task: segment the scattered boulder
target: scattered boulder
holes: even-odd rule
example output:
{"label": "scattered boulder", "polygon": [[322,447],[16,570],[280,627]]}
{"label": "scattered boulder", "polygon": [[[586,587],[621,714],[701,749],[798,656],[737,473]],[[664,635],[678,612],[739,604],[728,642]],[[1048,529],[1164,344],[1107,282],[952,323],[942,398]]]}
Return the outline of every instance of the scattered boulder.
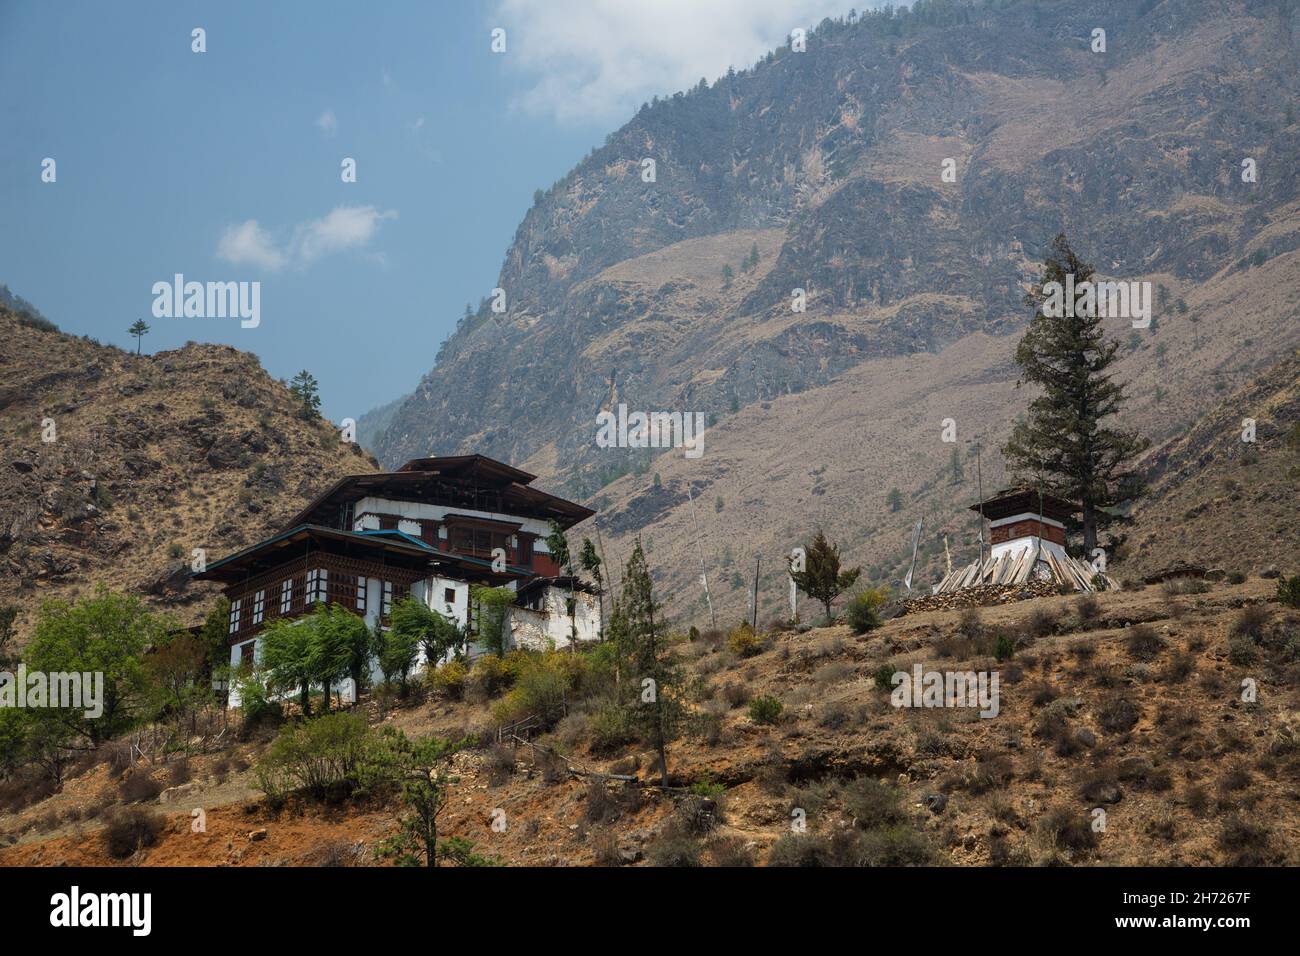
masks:
{"label": "scattered boulder", "polygon": [[1123,793],[1118,783],[1112,780],[1104,778],[1099,778],[1090,781],[1084,785],[1082,792],[1083,797],[1091,803],[1104,804],[1117,804],[1122,799]]}

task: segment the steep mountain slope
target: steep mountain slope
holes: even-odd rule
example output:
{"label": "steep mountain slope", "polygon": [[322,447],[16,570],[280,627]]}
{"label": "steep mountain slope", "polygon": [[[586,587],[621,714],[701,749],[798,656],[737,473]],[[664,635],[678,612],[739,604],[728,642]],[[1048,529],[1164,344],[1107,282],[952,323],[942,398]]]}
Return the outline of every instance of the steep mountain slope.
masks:
{"label": "steep mountain slope", "polygon": [[[1150,281],[1160,289],[1155,326],[1130,341],[1119,373],[1134,397],[1126,415],[1158,444],[1183,431],[1202,413],[1207,388],[1226,395],[1300,343],[1300,179],[1292,162],[1300,141],[1294,110],[1300,6],[1290,1],[1174,0],[1128,4],[1043,0],[995,5],[932,4],[921,13],[825,22],[809,39],[807,53],[777,50],[755,68],[647,107],[541,198],[524,218],[500,274],[506,312],[483,307],[445,344],[437,363],[370,446],[388,466],[414,454],[477,450],[531,469],[600,508],[609,550],[625,554],[630,534],[652,535],[671,605],[700,600],[700,564],[744,605],[739,581],[761,553],[768,569],[819,519],[844,540],[850,557],[897,581],[912,522],[927,513],[925,583],[941,571],[944,530],[972,547],[965,507],[976,497],[975,464],[962,444],[960,480],[940,477],[953,449],[938,442],[941,419],[955,419],[960,441],[982,437],[985,491],[1002,480],[996,448],[1029,398],[1015,391],[1014,338],[1029,316],[1020,300],[1047,243],[1061,229],[1103,276]],[[633,410],[703,412],[711,421],[702,458],[596,445],[596,413],[623,403]],[[1091,53],[1088,40],[1098,25],[1107,31],[1107,52]],[[896,513],[883,503],[893,485],[911,502]],[[784,590],[776,573],[760,595],[774,606]],[[1242,158],[1256,160],[1259,182],[1242,182]],[[794,289],[806,290],[807,311],[790,310]],[[940,178],[948,158],[955,160],[956,183]],[[1120,319],[1109,330],[1127,340],[1134,331]],[[643,179],[643,159],[655,160],[653,183]]]}
{"label": "steep mountain slope", "polygon": [[21,640],[41,598],[91,592],[97,583],[144,592],[154,603],[174,609],[179,620],[190,623],[202,615],[211,586],[189,587],[188,572],[193,549],[204,548],[209,559],[252,542],[278,526],[337,476],[373,469],[373,462],[357,445],[344,445],[328,422],[302,420],[297,401],[262,369],[255,356],[224,346],[190,344],[176,351],[141,356],[21,322],[8,310],[0,309],[0,526],[0,603],[17,605]]}
{"label": "steep mountain slope", "polygon": [[[1153,455],[1152,469],[1157,476],[1148,495],[1135,510],[1136,528],[1129,546],[1129,563],[1135,572],[1150,572],[1178,560],[1249,572],[1264,571],[1271,566],[1291,575],[1300,567],[1300,510],[1296,506],[1300,483],[1300,353],[1295,353],[1215,407],[1185,434]],[[1242,441],[1246,418],[1255,421],[1255,442]]]}

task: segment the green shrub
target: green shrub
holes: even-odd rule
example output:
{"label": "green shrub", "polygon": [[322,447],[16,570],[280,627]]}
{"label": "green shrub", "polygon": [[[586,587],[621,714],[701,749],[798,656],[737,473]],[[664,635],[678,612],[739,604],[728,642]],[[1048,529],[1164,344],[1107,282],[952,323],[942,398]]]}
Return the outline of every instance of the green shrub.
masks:
{"label": "green shrub", "polygon": [[495,654],[486,654],[477,658],[469,672],[466,689],[471,690],[478,696],[484,699],[496,696],[514,683],[515,673],[504,658]]}
{"label": "green shrub", "polygon": [[567,652],[549,651],[541,654],[531,653],[508,662],[516,675],[512,689],[492,707],[492,717],[500,724],[507,724],[535,714],[548,727],[563,716],[574,689],[581,680],[584,669],[584,658]]}
{"label": "green shrub", "polygon": [[636,737],[632,724],[624,710],[613,704],[607,704],[594,712],[588,720],[587,727],[590,738],[590,749],[596,753],[609,753],[635,741]]}
{"label": "green shrub", "polygon": [[893,686],[893,676],[897,669],[892,663],[883,663],[873,673],[873,680],[875,687],[879,690],[890,691]]}
{"label": "green shrub", "polygon": [[258,672],[248,666],[234,670],[231,679],[231,683],[239,697],[242,716],[241,736],[247,736],[251,731],[264,724],[275,726],[281,723],[284,717],[283,707],[279,701],[271,700],[269,690]]}
{"label": "green shrub", "polygon": [[1300,608],[1300,573],[1289,578],[1279,578],[1277,585],[1277,598],[1282,604],[1294,608]]}
{"label": "green shrub", "polygon": [[1008,660],[1014,655],[1015,649],[1015,645],[1011,638],[1003,634],[997,635],[994,653],[997,660],[1002,661]]}
{"label": "green shrub", "polygon": [[360,713],[336,712],[311,720],[297,722],[284,728],[256,769],[257,786],[275,803],[292,791],[301,790],[318,799],[339,791],[350,792],[357,782],[356,773],[370,739],[366,718]]}
{"label": "green shrub", "polygon": [[882,588],[871,588],[858,593],[848,603],[846,609],[847,622],[854,634],[864,634],[881,626],[880,609],[887,601],[887,592]]}
{"label": "green shrub", "polygon": [[431,670],[428,677],[431,688],[440,692],[453,699],[461,699],[469,674],[469,668],[461,660],[451,660]]}
{"label": "green shrub", "polygon": [[1234,636],[1229,639],[1229,649],[1228,658],[1231,663],[1238,666],[1246,666],[1255,662],[1256,654],[1255,644],[1248,638],[1243,636]]}
{"label": "green shrub", "polygon": [[506,639],[505,622],[509,607],[515,599],[515,593],[503,587],[499,588],[476,586],[471,589],[471,602],[479,606],[477,639],[493,653],[499,655],[503,654]]}
{"label": "green shrub", "polygon": [[743,622],[729,633],[727,640],[728,646],[737,657],[744,658],[752,657],[763,651],[762,640],[755,633],[748,622]]}
{"label": "green shrub", "polygon": [[783,708],[782,703],[773,696],[763,695],[750,700],[748,711],[751,720],[759,724],[771,725],[777,723],[781,715]]}
{"label": "green shrub", "polygon": [[691,787],[691,792],[699,796],[715,798],[725,793],[726,789],[725,785],[716,782],[707,777],[695,782]]}

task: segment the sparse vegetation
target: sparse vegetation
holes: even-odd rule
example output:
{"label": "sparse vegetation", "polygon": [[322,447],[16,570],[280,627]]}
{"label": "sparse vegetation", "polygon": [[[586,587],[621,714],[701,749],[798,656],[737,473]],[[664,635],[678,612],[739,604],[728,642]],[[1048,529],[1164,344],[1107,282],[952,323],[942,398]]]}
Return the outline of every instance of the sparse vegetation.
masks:
{"label": "sparse vegetation", "polygon": [[755,698],[750,701],[748,711],[751,720],[758,724],[770,725],[778,722],[783,710],[783,706],[780,700],[770,696],[764,695]]}

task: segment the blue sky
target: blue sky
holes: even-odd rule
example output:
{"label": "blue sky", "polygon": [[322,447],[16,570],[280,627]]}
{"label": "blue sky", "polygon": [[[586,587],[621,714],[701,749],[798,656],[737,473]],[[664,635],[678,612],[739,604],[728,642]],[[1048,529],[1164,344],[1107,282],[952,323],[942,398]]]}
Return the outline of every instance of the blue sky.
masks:
{"label": "blue sky", "polygon": [[[345,3],[5,2],[0,15],[0,280],[68,331],[130,347],[125,329],[139,317],[152,324],[146,350],[174,348],[189,340],[222,342],[255,352],[273,375],[287,379],[304,366],[319,378],[327,416],[353,417],[414,387],[465,306],[491,290],[513,233],[537,190],[549,186],[630,116],[639,102],[749,65],[796,27],[848,9],[828,0],[664,0],[656,5],[608,0],[527,0]],[[229,318],[154,318],[152,285],[177,273],[192,281],[261,281],[261,324],[248,330]],[[57,162],[57,182],[41,182],[41,162],[48,156]],[[356,159],[357,183],[341,182],[340,162]],[[191,52],[191,30],[205,28],[207,52]],[[494,27],[506,29],[506,53],[489,49]]]}

